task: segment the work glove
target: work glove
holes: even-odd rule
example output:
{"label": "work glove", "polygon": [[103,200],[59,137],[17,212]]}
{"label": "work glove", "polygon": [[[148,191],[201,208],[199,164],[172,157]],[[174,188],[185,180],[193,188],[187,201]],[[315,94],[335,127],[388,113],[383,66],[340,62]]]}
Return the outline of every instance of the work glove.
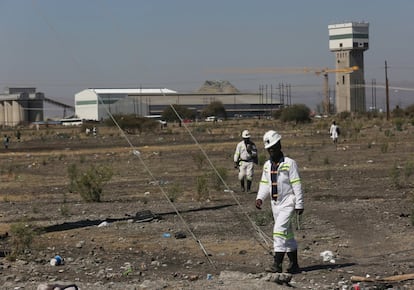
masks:
{"label": "work glove", "polygon": [[239,166],[238,162],[234,162],[234,167],[236,170]]}
{"label": "work glove", "polygon": [[296,214],[298,215],[302,215],[304,210],[305,209],[295,209]]}
{"label": "work glove", "polygon": [[255,205],[257,209],[261,209],[262,205],[262,200],[261,199],[257,199],[255,203]]}

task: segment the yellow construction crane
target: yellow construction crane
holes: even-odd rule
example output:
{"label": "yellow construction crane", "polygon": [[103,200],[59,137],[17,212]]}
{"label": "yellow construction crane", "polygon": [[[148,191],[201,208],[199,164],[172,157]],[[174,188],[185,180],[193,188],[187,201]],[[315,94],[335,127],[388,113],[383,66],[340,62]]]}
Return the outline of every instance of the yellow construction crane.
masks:
{"label": "yellow construction crane", "polygon": [[354,72],[360,68],[357,66],[353,66],[351,67],[347,67],[335,69],[325,68],[310,68],[306,67],[300,68],[288,68],[263,67],[251,68],[229,68],[213,72],[228,73],[255,74],[292,74],[313,73],[317,75],[322,75],[324,78],[324,97],[323,106],[325,115],[330,113],[329,83],[328,76],[329,73],[343,73],[348,74]]}

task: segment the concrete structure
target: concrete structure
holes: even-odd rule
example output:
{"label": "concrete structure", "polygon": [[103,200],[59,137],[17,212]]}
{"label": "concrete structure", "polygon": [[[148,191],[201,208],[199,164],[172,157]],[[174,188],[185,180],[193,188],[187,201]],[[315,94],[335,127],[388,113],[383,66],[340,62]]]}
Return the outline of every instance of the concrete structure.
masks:
{"label": "concrete structure", "polygon": [[336,73],[336,112],[342,112],[346,111],[353,112],[366,112],[365,82],[364,75],[364,57],[363,53],[369,48],[369,24],[364,22],[351,22],[347,23],[328,25],[329,35],[329,50],[335,53],[336,69],[340,70],[358,65],[358,70],[351,73]]}
{"label": "concrete structure", "polygon": [[281,104],[270,101],[264,104],[264,98],[262,94],[248,93],[240,93],[233,87],[229,85],[221,87],[221,81],[207,81],[199,91],[194,93],[179,93],[175,91],[167,89],[87,89],[80,92],[75,95],[75,115],[79,118],[89,120],[95,120],[100,121],[108,118],[109,114],[136,114],[137,116],[156,115],[160,115],[168,107],[172,104],[176,104],[184,106],[195,111],[197,115],[207,106],[212,102],[217,101],[222,102],[229,118],[238,115],[249,116],[270,115],[272,110],[278,108]]}
{"label": "concrete structure", "polygon": [[121,114],[135,114],[138,116],[142,116],[149,115],[149,105],[152,96],[166,96],[172,94],[176,94],[176,92],[166,89],[100,89],[86,89],[76,94],[75,95],[75,115],[79,118],[87,120],[91,120],[100,121],[108,118],[112,115]]}
{"label": "concrete structure", "polygon": [[0,126],[6,126],[13,127],[22,124],[26,124],[37,121],[43,120],[43,103],[45,98],[43,93],[37,92],[35,88],[7,88],[5,93],[0,95]]}

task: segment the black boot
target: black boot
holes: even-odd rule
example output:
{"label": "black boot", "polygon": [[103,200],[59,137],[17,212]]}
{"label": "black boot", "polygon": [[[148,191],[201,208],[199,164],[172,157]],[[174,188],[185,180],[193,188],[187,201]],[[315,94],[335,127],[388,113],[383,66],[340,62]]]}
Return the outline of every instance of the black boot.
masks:
{"label": "black boot", "polygon": [[251,189],[252,180],[251,182],[251,180],[247,180],[247,192],[250,193]]}
{"label": "black boot", "polygon": [[278,273],[282,273],[282,266],[285,253],[283,252],[275,252],[274,258],[274,262],[270,267],[265,269],[267,272]]}
{"label": "black boot", "polygon": [[288,273],[295,274],[300,273],[300,269],[298,264],[297,251],[298,250],[296,250],[292,252],[288,252],[287,254],[290,261],[287,270]]}
{"label": "black boot", "polygon": [[241,189],[243,193],[245,190],[245,183],[243,178],[241,181],[240,179]]}

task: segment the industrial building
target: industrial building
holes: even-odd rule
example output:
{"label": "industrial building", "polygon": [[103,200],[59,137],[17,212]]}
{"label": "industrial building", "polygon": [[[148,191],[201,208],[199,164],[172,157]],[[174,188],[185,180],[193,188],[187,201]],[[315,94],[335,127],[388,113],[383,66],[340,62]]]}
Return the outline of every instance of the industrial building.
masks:
{"label": "industrial building", "polygon": [[43,120],[43,114],[44,94],[40,92],[36,92],[36,88],[7,88],[3,94],[0,94],[0,126],[8,126],[13,127],[18,125],[30,123]]}
{"label": "industrial building", "polygon": [[156,115],[160,115],[168,107],[175,104],[184,106],[195,111],[197,115],[200,115],[201,111],[212,102],[218,101],[222,103],[229,117],[240,116],[257,116],[270,115],[272,110],[277,109],[281,104],[269,98],[265,98],[263,93],[241,93],[227,81],[206,81],[202,87],[197,92],[191,93],[182,93],[164,88],[165,89],[87,89],[80,92],[75,95],[75,115],[79,118],[87,120],[93,120],[100,121],[106,119],[111,115],[122,114],[136,114],[137,116]]}
{"label": "industrial building", "polygon": [[364,70],[364,51],[368,50],[369,46],[369,24],[364,22],[350,22],[348,23],[334,24],[328,26],[329,34],[329,48],[335,55],[336,68],[338,71],[357,66],[359,69],[349,73],[336,73],[336,113],[347,111],[350,112],[366,112],[366,104]]}

